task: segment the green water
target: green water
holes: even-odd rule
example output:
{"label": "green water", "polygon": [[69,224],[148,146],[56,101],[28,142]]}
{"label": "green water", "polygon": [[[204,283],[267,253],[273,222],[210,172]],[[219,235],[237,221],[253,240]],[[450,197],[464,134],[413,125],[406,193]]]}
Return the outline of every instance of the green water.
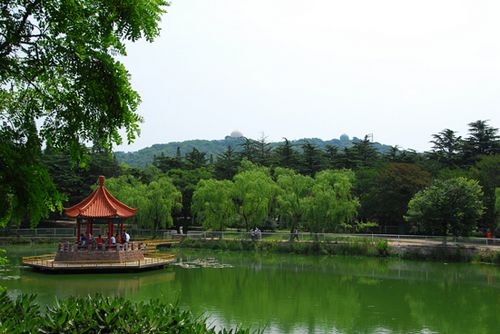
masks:
{"label": "green water", "polygon": [[92,294],[97,292],[107,295],[117,295],[136,300],[163,299],[190,309],[195,313],[207,316],[211,324],[218,326],[242,325],[256,329],[263,328],[270,333],[500,333],[500,267],[477,264],[453,264],[344,257],[311,257],[291,255],[261,255],[250,253],[216,253],[208,251],[192,251],[179,254],[179,258],[186,261],[211,257],[224,264],[231,264],[233,268],[199,268],[187,269],[177,266],[162,270],[142,273],[116,274],[54,275],[38,273],[19,266],[19,256],[41,254],[53,251],[53,246],[14,246],[6,247],[11,264],[0,273],[0,285],[6,286],[14,293],[36,293],[41,304],[51,303],[55,297]]}

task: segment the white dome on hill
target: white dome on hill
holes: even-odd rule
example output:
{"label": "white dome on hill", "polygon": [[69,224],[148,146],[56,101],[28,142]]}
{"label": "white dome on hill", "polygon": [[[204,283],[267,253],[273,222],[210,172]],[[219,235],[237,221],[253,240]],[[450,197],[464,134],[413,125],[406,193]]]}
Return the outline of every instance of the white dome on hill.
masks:
{"label": "white dome on hill", "polygon": [[243,136],[242,132],[241,132],[237,130],[233,131],[232,131],[230,135],[230,137],[236,138],[243,137]]}

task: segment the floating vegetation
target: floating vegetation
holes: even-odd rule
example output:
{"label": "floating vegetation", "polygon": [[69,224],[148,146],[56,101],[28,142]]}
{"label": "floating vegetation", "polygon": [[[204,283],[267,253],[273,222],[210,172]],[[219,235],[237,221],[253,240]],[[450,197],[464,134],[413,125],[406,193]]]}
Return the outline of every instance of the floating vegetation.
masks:
{"label": "floating vegetation", "polygon": [[183,261],[182,259],[177,262],[171,264],[171,265],[175,265],[186,269],[203,268],[218,268],[216,269],[225,268],[232,268],[233,266],[229,264],[225,264],[221,263],[214,258],[212,257],[206,257],[208,258],[199,259],[195,259],[191,261]]}
{"label": "floating vegetation", "polygon": [[20,276],[16,275],[10,275],[8,276],[0,276],[0,280],[16,280],[20,279]]}

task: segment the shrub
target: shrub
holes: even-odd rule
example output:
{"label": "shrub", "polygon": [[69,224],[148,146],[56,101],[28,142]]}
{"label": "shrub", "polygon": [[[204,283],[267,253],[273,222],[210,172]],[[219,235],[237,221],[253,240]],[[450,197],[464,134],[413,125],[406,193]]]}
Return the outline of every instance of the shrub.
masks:
{"label": "shrub", "polygon": [[141,302],[136,303],[120,298],[103,297],[98,295],[85,298],[71,298],[59,301],[47,308],[46,312],[42,312],[36,303],[34,295],[23,295],[11,299],[4,290],[0,295],[0,333],[201,333],[250,333],[250,330],[238,329],[230,330],[224,329],[219,332],[212,328],[208,328],[205,320],[195,317],[188,311],[184,311],[173,305],[163,303],[158,300],[153,300],[147,303]]}
{"label": "shrub", "polygon": [[389,255],[389,245],[387,240],[379,240],[376,245],[377,251],[380,256],[384,256],[384,257]]}

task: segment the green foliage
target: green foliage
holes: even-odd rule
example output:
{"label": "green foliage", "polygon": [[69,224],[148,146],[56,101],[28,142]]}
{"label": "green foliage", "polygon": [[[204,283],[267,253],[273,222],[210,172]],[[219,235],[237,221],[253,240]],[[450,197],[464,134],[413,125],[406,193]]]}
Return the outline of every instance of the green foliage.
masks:
{"label": "green foliage", "polygon": [[469,123],[469,136],[463,143],[463,147],[464,163],[466,164],[474,162],[482,155],[491,155],[500,153],[500,137],[498,134],[498,129],[490,126],[487,121],[479,120],[475,122]]}
{"label": "green foliage", "polygon": [[[135,152],[116,152],[115,155],[120,163],[126,163],[133,167],[144,167],[152,164],[155,158],[164,155],[172,158],[176,156],[177,147],[183,152],[189,152],[194,148],[209,155],[218,156],[224,153],[230,145],[235,153],[253,162],[257,162],[257,149],[256,140],[248,139],[244,137],[227,137],[221,140],[191,140],[180,142],[174,142],[166,144],[156,144]],[[323,140],[316,138],[308,138],[310,139],[288,140],[286,138],[284,142],[272,142],[268,147],[272,149],[271,154],[271,162],[281,167],[292,168],[298,170],[300,157],[301,153],[300,146],[306,143],[312,144],[320,150],[325,150],[327,146],[336,147],[342,150],[346,147],[351,147],[354,141],[360,141],[357,138],[342,140],[337,139]],[[370,145],[381,153],[388,151],[390,147],[376,142]],[[347,167],[339,163],[339,164],[328,168],[338,168]],[[409,155],[408,151],[405,151],[400,154],[405,156]]]}
{"label": "green foliage", "polygon": [[307,142],[301,145],[303,153],[300,165],[300,170],[302,174],[313,176],[317,172],[321,170],[322,162],[322,158],[321,151],[313,144]]}
{"label": "green foliage", "polygon": [[353,142],[353,146],[351,150],[352,157],[354,166],[359,167],[364,167],[373,165],[376,161],[378,157],[378,153],[373,144],[369,141],[368,136],[365,136],[363,140]]}
{"label": "green foliage", "polygon": [[475,261],[480,262],[495,264],[500,265],[500,251],[496,250],[488,249],[482,249],[475,255],[474,259]]}
{"label": "green foliage", "polygon": [[297,151],[293,147],[290,141],[286,138],[284,138],[284,142],[276,147],[275,152],[274,150],[275,156],[275,163],[280,167],[284,168],[297,169],[299,164],[299,156]]}
{"label": "green foliage", "polygon": [[461,146],[461,136],[457,136],[455,131],[449,129],[445,129],[437,134],[432,135],[433,139],[431,142],[433,145],[433,150],[434,158],[440,162],[444,164],[449,166],[453,166],[459,162]]}
{"label": "green foliage", "polygon": [[213,328],[209,328],[205,320],[196,317],[188,311],[182,311],[179,307],[164,303],[159,300],[152,300],[148,302],[133,302],[120,298],[113,298],[97,295],[85,298],[70,298],[58,301],[53,305],[48,307],[47,312],[42,312],[36,303],[34,295],[21,295],[16,298],[10,298],[4,290],[0,295],[0,332],[7,333],[143,333],[250,333],[250,330],[238,329],[217,331]]}
{"label": "green foliage", "polygon": [[306,199],[310,194],[311,189],[314,182],[313,178],[295,173],[292,169],[276,168],[275,171],[276,183],[280,189],[277,196],[277,211],[282,221],[288,224],[291,230],[295,229],[301,222],[305,211]]}
{"label": "green foliage", "polygon": [[242,164],[243,171],[234,176],[234,191],[238,214],[243,222],[247,230],[255,226],[262,226],[268,214],[271,207],[271,202],[276,193],[277,188],[268,171],[266,168],[258,167],[249,162],[244,160]]}
{"label": "green foliage", "polygon": [[409,200],[419,191],[431,184],[431,175],[416,164],[400,163],[387,163],[377,168],[361,169],[357,171],[355,190],[360,199],[361,204],[360,215],[362,219],[374,220],[378,222],[382,225],[403,223],[403,216],[407,211],[407,207]]}
{"label": "green foliage", "polygon": [[350,227],[349,223],[354,219],[360,202],[352,196],[351,191],[353,182],[355,177],[353,172],[348,170],[326,170],[320,172],[316,175],[314,184],[311,189],[311,196],[307,197],[304,202],[305,206],[305,216],[310,231],[315,232],[319,232],[326,229],[331,230],[338,230],[342,228]]}
{"label": "green foliage", "polygon": [[26,221],[29,225],[33,227],[37,225],[41,218],[46,218],[51,211],[62,211],[62,203],[63,197],[59,194],[48,173],[47,169],[42,166],[37,149],[23,145],[15,144],[3,138],[2,130],[0,129],[0,171],[0,211],[0,227],[4,227],[8,224],[17,226]]}
{"label": "green foliage", "polygon": [[487,228],[493,231],[497,226],[497,218],[495,210],[496,200],[496,190],[500,185],[500,154],[496,154],[494,155],[482,156],[470,170],[469,176],[479,181],[483,191],[483,195],[482,200],[485,207],[485,211],[481,221],[482,227]]}
{"label": "green foliage", "polygon": [[181,194],[172,183],[170,179],[164,176],[159,176],[148,184],[143,184],[130,174],[116,178],[111,178],[106,181],[106,186],[113,195],[121,201],[128,205],[137,209],[137,214],[130,221],[140,227],[157,229],[169,227],[173,225],[172,213],[181,209]]}
{"label": "green foliage", "polygon": [[180,243],[178,247],[185,248],[207,249],[229,251],[251,251],[273,253],[290,253],[308,255],[337,255],[352,256],[350,255],[360,256],[364,255],[369,256],[387,256],[379,253],[377,246],[375,243],[365,239],[357,239],[344,241],[326,242],[318,242],[314,243],[308,242],[283,242],[263,241],[233,240],[196,240],[187,238]]}
{"label": "green foliage", "polygon": [[457,178],[443,181],[438,180],[431,186],[426,189],[419,192],[412,198],[408,205],[408,210],[406,218],[415,228],[426,233],[441,235],[446,235],[450,233],[455,236],[468,236],[474,229],[478,220],[481,216],[483,212],[483,205],[481,201],[483,193],[480,186],[477,181],[464,178]]}
{"label": "green foliage", "polygon": [[235,204],[233,202],[234,186],[232,182],[227,180],[218,181],[213,179],[207,180],[200,180],[193,195],[192,206],[193,214],[202,222],[204,229],[217,229],[221,231],[234,220],[236,212]]}
{"label": "green foliage", "polygon": [[379,240],[376,245],[377,250],[379,255],[382,256],[388,256],[389,254],[389,244],[387,240]]}
{"label": "green foliage", "polygon": [[42,157],[43,163],[46,167],[53,182],[59,192],[66,197],[65,206],[70,206],[80,201],[88,195],[99,176],[102,175],[108,178],[120,176],[122,171],[116,160],[110,152],[102,151],[95,149],[88,150],[88,161],[86,165],[82,167],[71,163],[71,158],[69,153],[64,153],[56,152],[50,149],[45,150]]}
{"label": "green foliage", "polygon": [[176,188],[181,192],[182,196],[182,211],[178,214],[183,218],[192,217],[191,206],[192,201],[192,197],[196,187],[200,180],[204,180],[213,178],[213,173],[212,169],[205,167],[199,168],[190,170],[184,169],[174,169],[169,171],[167,175],[172,181]]}
{"label": "green foliage", "polygon": [[5,253],[6,253],[4,249],[0,249],[0,266],[6,265],[8,263],[8,259],[5,257]]}
{"label": "green foliage", "polygon": [[159,33],[158,23],[168,3],[162,0],[123,1],[119,0],[99,1],[12,0],[2,2],[0,14],[0,113],[0,200],[3,204],[0,213],[0,222],[4,225],[10,218],[16,222],[26,218],[35,226],[41,218],[61,207],[61,199],[40,159],[42,145],[70,153],[73,160],[81,160],[85,152],[82,143],[90,142],[109,150],[113,143],[121,143],[120,128],[125,129],[127,139],[130,143],[139,132],[138,124],[142,118],[136,113],[140,98],[130,85],[129,74],[117,57],[126,55],[126,42],[135,41],[142,37],[151,42]]}
{"label": "green foliage", "polygon": [[231,146],[228,146],[226,150],[222,154],[218,155],[214,168],[215,177],[219,179],[232,179],[237,172],[240,164],[240,160],[238,156]]}
{"label": "green foliage", "polygon": [[496,188],[495,191],[496,200],[495,201],[495,212],[496,224],[496,228],[500,228],[500,188]]}

